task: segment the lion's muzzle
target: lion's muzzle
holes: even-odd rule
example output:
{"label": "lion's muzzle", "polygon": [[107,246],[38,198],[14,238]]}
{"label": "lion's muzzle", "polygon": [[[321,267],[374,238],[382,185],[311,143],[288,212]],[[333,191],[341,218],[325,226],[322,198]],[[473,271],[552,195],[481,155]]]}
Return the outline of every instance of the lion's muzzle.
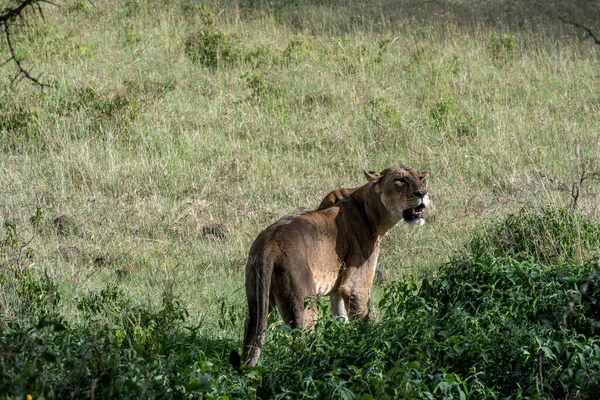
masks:
{"label": "lion's muzzle", "polygon": [[424,225],[425,221],[424,218],[423,213],[426,207],[424,203],[421,204],[414,208],[409,208],[404,210],[402,214],[403,218],[405,222],[420,226]]}

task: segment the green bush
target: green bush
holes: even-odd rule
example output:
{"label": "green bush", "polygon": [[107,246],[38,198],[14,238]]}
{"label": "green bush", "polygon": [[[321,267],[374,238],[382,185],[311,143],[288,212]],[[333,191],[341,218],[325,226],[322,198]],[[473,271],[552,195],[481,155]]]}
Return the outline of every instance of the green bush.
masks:
{"label": "green bush", "polygon": [[254,99],[261,100],[266,100],[276,98],[281,95],[282,91],[283,91],[279,83],[275,82],[268,76],[262,74],[254,73],[244,75],[244,77],[249,89],[251,90],[252,96]]}
{"label": "green bush", "polygon": [[283,65],[301,64],[301,63],[305,62],[313,57],[314,43],[309,39],[303,37],[299,35],[298,37],[291,39],[281,55],[281,61]]}
{"label": "green bush", "polygon": [[12,104],[0,102],[0,151],[6,152],[13,151],[18,151],[25,145],[34,143],[39,139],[38,123],[43,114],[41,110],[34,107],[25,106],[20,104]]}
{"label": "green bush", "polygon": [[273,368],[266,391],[281,393],[286,397],[399,398],[491,398],[520,397],[563,398],[567,396],[591,396],[597,388],[600,371],[600,294],[597,262],[549,269],[535,263],[505,258],[487,257],[453,262],[443,267],[438,277],[427,279],[419,286],[409,279],[394,283],[387,290],[380,304],[383,317],[379,324],[343,324],[327,318],[321,322],[313,334],[301,336],[280,332],[276,358],[267,362]]}
{"label": "green bush", "polygon": [[516,43],[516,39],[514,36],[506,34],[499,34],[495,32],[491,32],[489,36],[489,40],[488,47],[493,60],[499,62],[506,63],[512,60],[515,56]]}
{"label": "green bush", "polygon": [[522,260],[533,260],[545,265],[553,265],[563,262],[583,262],[589,258],[600,255],[600,224],[586,219],[580,214],[570,212],[567,208],[537,210],[529,207],[523,207],[516,213],[508,215],[504,220],[496,222],[476,234],[467,247],[470,254],[481,256],[488,254],[509,256]]}
{"label": "green bush", "polygon": [[217,67],[233,63],[241,58],[241,52],[239,40],[235,35],[229,35],[214,28],[203,28],[196,33],[188,37],[185,42],[185,53],[192,62],[196,62],[208,67]]}
{"label": "green bush", "polygon": [[368,121],[369,121],[375,125],[381,125],[390,127],[396,129],[402,126],[402,112],[397,105],[391,103],[384,97],[374,97],[368,101],[368,102],[364,107],[364,113]]}
{"label": "green bush", "polygon": [[162,306],[154,312],[149,307],[135,306],[118,290],[108,288],[79,300],[79,308],[83,313],[83,321],[76,323],[68,322],[58,314],[44,316],[35,324],[22,323],[15,320],[0,319],[0,351],[3,356],[0,362],[0,398],[13,397],[22,398],[29,393],[35,398],[59,399],[64,398],[201,398],[212,393],[238,393],[238,397],[244,397],[246,392],[243,383],[224,377],[210,360],[226,360],[226,352],[233,344],[203,338],[197,334],[199,327],[186,327],[187,312],[166,290]]}

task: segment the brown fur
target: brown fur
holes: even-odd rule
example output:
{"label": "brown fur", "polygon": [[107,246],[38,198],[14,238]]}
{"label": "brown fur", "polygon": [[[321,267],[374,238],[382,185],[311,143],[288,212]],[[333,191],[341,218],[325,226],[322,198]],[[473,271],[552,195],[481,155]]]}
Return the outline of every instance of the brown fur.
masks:
{"label": "brown fur", "polygon": [[[250,248],[246,270],[246,292],[248,303],[248,314],[246,318],[243,349],[241,358],[234,352],[231,357],[232,363],[239,371],[241,360],[249,367],[256,366],[264,342],[268,313],[276,304],[284,321],[292,326],[305,329],[313,326],[318,314],[311,299],[319,296],[330,295],[332,313],[350,319],[370,320],[368,304],[379,251],[378,243],[380,238],[403,218],[403,211],[425,206],[428,202],[425,180],[427,173],[408,167],[392,167],[378,173],[364,171],[369,183],[356,189],[340,189],[327,195],[317,210],[283,217],[260,233]],[[421,217],[410,221],[420,226],[424,223]]]}
{"label": "brown fur", "polygon": [[315,211],[323,210],[330,207],[336,203],[350,196],[350,194],[358,188],[340,188],[329,193],[321,202]]}

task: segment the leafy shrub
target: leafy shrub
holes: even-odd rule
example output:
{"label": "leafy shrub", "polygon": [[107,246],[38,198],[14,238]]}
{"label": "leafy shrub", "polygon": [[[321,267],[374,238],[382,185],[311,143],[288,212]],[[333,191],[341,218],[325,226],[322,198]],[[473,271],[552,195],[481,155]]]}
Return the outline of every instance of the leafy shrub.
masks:
{"label": "leafy shrub", "polygon": [[448,96],[441,99],[433,104],[429,111],[429,116],[433,127],[443,135],[447,135],[455,140],[466,140],[476,136],[478,123],[477,118],[469,115],[462,114],[456,110],[457,99],[452,96]]}
{"label": "leafy shrub", "polygon": [[313,42],[300,36],[290,40],[288,44],[284,50],[281,56],[282,62],[287,65],[292,64],[298,64],[303,62],[307,60],[311,57],[314,46]]}
{"label": "leafy shrub", "polygon": [[196,62],[208,67],[217,67],[235,62],[241,58],[241,51],[238,38],[234,35],[228,35],[221,31],[214,28],[203,28],[196,33],[188,37],[185,42],[185,53],[192,62]]}
{"label": "leafy shrub", "polygon": [[[0,397],[24,397],[29,393],[35,398],[43,396],[48,399],[63,398],[201,398],[210,393],[229,393],[247,398],[247,389],[243,383],[223,375],[211,360],[226,360],[225,352],[233,346],[226,342],[208,341],[197,334],[199,327],[185,327],[183,323],[187,317],[187,312],[168,290],[164,294],[162,307],[155,311],[148,307],[134,306],[120,291],[107,288],[80,301],[79,307],[83,312],[83,321],[76,323],[68,322],[58,314],[44,316],[35,325],[12,320],[0,319],[0,351],[3,356],[0,371]],[[111,317],[110,323],[99,313]]]}
{"label": "leafy shrub", "polygon": [[[494,398],[532,396],[561,398],[567,396],[591,396],[597,385],[600,372],[600,293],[597,261],[580,266],[575,264],[549,270],[535,263],[505,258],[488,257],[483,259],[473,258],[448,264],[442,268],[438,277],[427,279],[419,286],[410,279],[397,282],[388,288],[380,304],[383,317],[379,324],[342,324],[330,318],[322,319],[314,333],[303,336],[272,328],[280,344],[268,364],[272,370],[263,390],[288,397],[395,398]],[[581,288],[584,282],[595,289],[582,294]],[[262,354],[273,354],[273,349]]]}
{"label": "leafy shrub", "polygon": [[43,277],[31,273],[30,269],[26,269],[22,271],[15,270],[15,278],[18,283],[16,290],[19,296],[25,303],[20,307],[30,310],[30,314],[35,317],[40,318],[47,314],[51,314],[60,301],[61,297],[57,284],[50,280],[47,274]]}
{"label": "leafy shrub", "polygon": [[376,125],[382,125],[397,128],[402,125],[402,113],[398,106],[390,103],[385,97],[376,97],[369,100],[365,108],[365,117],[371,122]]}
{"label": "leafy shrub", "polygon": [[265,45],[259,45],[247,50],[245,57],[245,61],[251,64],[254,68],[258,68],[262,66],[267,66],[272,65],[275,59],[275,56],[271,48]]}
{"label": "leafy shrub", "polygon": [[582,262],[591,257],[600,255],[600,224],[586,219],[580,214],[571,212],[565,208],[537,210],[529,207],[523,207],[517,213],[508,215],[504,220],[495,223],[476,234],[468,245],[468,251],[475,256],[481,256],[488,254],[508,256],[523,260],[534,260],[544,265],[553,265],[568,261],[577,262]]}
{"label": "leafy shrub", "polygon": [[515,54],[516,44],[516,39],[514,36],[506,34],[499,34],[495,32],[491,32],[489,36],[489,42],[488,47],[491,54],[493,60],[499,62],[506,63],[510,61],[514,58]]}
{"label": "leafy shrub", "polygon": [[246,74],[244,77],[249,88],[252,92],[252,97],[256,99],[267,99],[279,96],[281,94],[282,90],[281,86],[268,77],[263,75],[254,73],[255,74]]}
{"label": "leafy shrub", "polygon": [[216,25],[216,15],[209,9],[205,5],[198,2],[194,0],[185,0],[180,3],[182,10],[187,15],[191,15],[197,18],[203,26],[211,27]]}
{"label": "leafy shrub", "polygon": [[76,134],[87,135],[94,133],[104,136],[109,131],[116,133],[115,137],[118,142],[126,144],[139,143],[143,140],[136,132],[135,124],[145,112],[174,88],[174,83],[170,81],[150,80],[143,81],[125,80],[119,90],[101,91],[89,86],[79,87],[68,91],[60,100],[53,111],[60,115],[70,115],[78,113],[85,114],[85,119],[91,124],[84,129],[75,130]]}
{"label": "leafy shrub", "polygon": [[[0,240],[0,259],[5,259],[13,257],[19,258],[24,255],[28,258],[33,255],[33,249],[29,246],[33,238],[30,238],[28,241],[24,242],[20,239],[17,231],[17,227],[15,222],[7,218],[3,223],[5,231],[4,238]],[[44,211],[42,208],[38,207],[33,215],[29,219],[32,228],[35,230],[39,229],[43,222],[44,218]]]}
{"label": "leafy shrub", "polygon": [[[57,290],[57,286],[48,276],[45,271],[43,276],[33,273],[24,263],[33,261],[35,253],[30,244],[33,238],[23,241],[18,235],[16,224],[10,220],[5,220],[4,224],[5,232],[4,238],[0,240],[0,282],[3,294],[10,293],[18,297],[20,301],[14,304],[12,312],[24,319],[36,319],[53,312],[54,308],[59,304],[61,297]],[[39,228],[43,219],[43,211],[38,208],[36,212],[29,220],[34,229]]]}
{"label": "leafy shrub", "polygon": [[456,99],[453,97],[447,97],[435,103],[429,112],[430,117],[433,123],[434,127],[441,131],[451,129],[452,122],[455,117],[455,111]]}
{"label": "leafy shrub", "polygon": [[108,286],[98,292],[94,292],[86,294],[79,299],[77,305],[77,309],[83,312],[87,316],[91,317],[92,319],[100,315],[104,312],[109,311],[120,310],[129,306],[130,304],[128,299],[126,299],[124,293],[119,287]]}
{"label": "leafy shrub", "polygon": [[19,150],[24,144],[33,143],[38,139],[37,123],[43,114],[39,109],[18,104],[10,105],[10,102],[0,102],[0,150],[5,152]]}

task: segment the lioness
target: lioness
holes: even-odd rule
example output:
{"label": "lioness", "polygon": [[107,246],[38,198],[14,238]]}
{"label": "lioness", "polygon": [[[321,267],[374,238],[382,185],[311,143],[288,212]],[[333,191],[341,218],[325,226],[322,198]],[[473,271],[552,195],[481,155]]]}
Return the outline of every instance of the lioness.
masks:
{"label": "lioness", "polygon": [[248,314],[246,318],[243,348],[241,359],[235,350],[230,358],[235,368],[239,370],[242,359],[249,368],[256,365],[263,346],[269,312],[276,305],[284,321],[293,327],[310,328],[318,318],[311,299],[320,296],[329,295],[333,314],[345,318],[369,321],[369,309],[368,304],[379,252],[378,243],[381,237],[401,220],[419,226],[424,225],[423,212],[429,202],[426,186],[427,172],[407,167],[390,167],[379,173],[363,171],[369,183],[356,189],[343,189],[331,193],[323,200],[318,210],[288,215],[280,219],[260,233],[250,248],[246,269],[246,292],[248,304]]}

